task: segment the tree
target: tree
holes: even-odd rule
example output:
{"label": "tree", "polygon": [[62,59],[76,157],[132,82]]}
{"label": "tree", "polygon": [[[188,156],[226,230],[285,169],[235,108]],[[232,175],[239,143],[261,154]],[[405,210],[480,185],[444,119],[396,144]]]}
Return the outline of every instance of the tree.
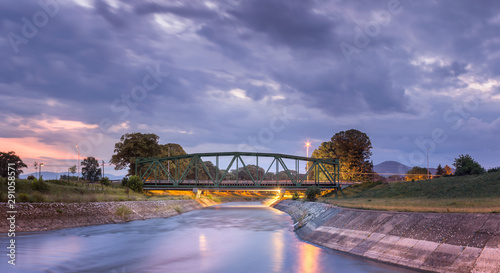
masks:
{"label": "tree", "polygon": [[465,155],[461,155],[457,158],[455,158],[455,160],[453,164],[456,168],[455,175],[459,176],[464,175],[480,174],[485,172],[485,169],[469,155],[467,154]]}
{"label": "tree", "polygon": [[[365,133],[355,129],[351,129],[349,130],[340,132],[335,134],[330,141],[322,143],[319,148],[313,151],[312,157],[319,158],[338,158],[340,161],[341,180],[372,181],[373,164],[368,160],[372,154],[371,152],[372,146],[370,139]],[[327,166],[327,170],[331,173],[333,172],[333,166]],[[322,173],[320,173],[320,180],[326,179]],[[309,179],[313,178],[315,173],[310,174]],[[308,163],[308,168],[310,167],[312,163]]]}
{"label": "tree", "polygon": [[81,162],[82,170],[82,175],[83,179],[94,182],[99,180],[101,177],[101,170],[99,167],[99,162],[93,157],[87,157]]}
{"label": "tree", "polygon": [[141,179],[137,176],[130,176],[129,181],[128,179],[127,187],[136,192],[142,192],[143,188],[143,183]]}
{"label": "tree", "polygon": [[442,168],[441,164],[439,164],[436,170],[436,175],[441,176],[445,174],[445,170]]}
{"label": "tree", "polygon": [[74,175],[76,172],[77,166],[75,165],[71,166],[69,169],[70,173],[72,173]]}
{"label": "tree", "polygon": [[418,180],[424,180],[428,179],[428,171],[427,169],[422,167],[414,166],[411,170],[407,172],[407,174],[405,178],[405,180],[409,181]]}
{"label": "tree", "polygon": [[444,175],[453,175],[453,171],[451,167],[447,165],[445,165],[444,170]]}
{"label": "tree", "polygon": [[305,193],[307,201],[316,201],[317,197],[317,195],[321,194],[321,190],[317,187],[316,186],[312,186],[308,188]]}
{"label": "tree", "polygon": [[0,177],[9,177],[12,171],[16,179],[17,178],[18,178],[20,174],[24,173],[23,172],[22,168],[27,168],[27,165],[22,161],[20,157],[16,155],[14,151],[11,151],[6,153],[4,152],[0,152]]}
{"label": "tree", "polygon": [[159,144],[158,145],[159,136],[149,133],[151,134],[134,133],[130,134],[126,134],[122,135],[119,142],[115,144],[114,154],[109,162],[115,165],[115,170],[121,170],[129,167],[128,175],[133,175],[135,171],[135,159],[141,157],[145,157],[145,158],[158,156],[161,152],[161,148]]}

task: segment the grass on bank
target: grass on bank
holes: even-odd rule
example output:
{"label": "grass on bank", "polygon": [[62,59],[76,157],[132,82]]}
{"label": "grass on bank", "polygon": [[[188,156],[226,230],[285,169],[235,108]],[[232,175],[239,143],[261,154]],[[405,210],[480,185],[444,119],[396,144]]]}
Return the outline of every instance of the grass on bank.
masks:
{"label": "grass on bank", "polygon": [[381,210],[427,212],[435,212],[500,213],[500,172],[480,174],[479,175],[442,177],[430,180],[401,182],[397,182],[385,184],[381,182],[368,182],[351,186],[343,191],[344,197],[340,195],[336,197],[330,193],[318,199],[318,201],[345,207],[356,208]]}
{"label": "grass on bank", "polygon": [[[40,184],[37,180],[16,179],[15,191],[16,195],[16,202],[52,202],[75,203],[117,201],[138,201],[185,200],[194,199],[196,195],[191,191],[170,190],[166,191],[146,191],[142,193],[138,193],[122,186],[118,183],[113,183],[109,186],[102,186],[99,182],[91,183],[84,181],[79,182],[75,181],[57,180],[47,180]],[[273,195],[274,194],[259,192],[255,193],[251,192],[224,192],[210,191],[201,197],[212,200],[218,203],[222,202],[241,201],[261,201]],[[8,198],[8,188],[7,179],[0,177],[0,202],[7,202]]]}
{"label": "grass on bank", "polygon": [[[134,201],[147,200],[149,197],[141,193],[137,193],[127,189],[118,184],[112,184],[109,186],[102,186],[99,182],[95,183],[91,183],[84,181],[78,182],[74,181],[52,180],[48,180],[41,183],[35,180],[16,179],[15,191],[17,202],[77,202],[92,202],[115,201]],[[7,202],[8,196],[7,197],[8,189],[7,179],[0,177],[0,202]]]}

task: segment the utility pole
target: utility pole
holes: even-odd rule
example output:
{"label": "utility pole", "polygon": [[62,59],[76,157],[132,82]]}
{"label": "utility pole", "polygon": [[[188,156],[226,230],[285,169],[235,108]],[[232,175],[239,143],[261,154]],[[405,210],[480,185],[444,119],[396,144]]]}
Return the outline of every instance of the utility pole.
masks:
{"label": "utility pole", "polygon": [[429,163],[429,154],[428,156],[430,148],[431,147],[428,147],[427,154],[427,175],[429,180],[430,178]]}
{"label": "utility pole", "polygon": [[76,147],[78,150],[78,168],[77,173],[78,177],[78,181],[79,183],[79,178],[80,164],[79,158],[80,156],[80,152],[79,147],[77,144]]}
{"label": "utility pole", "polygon": [[102,176],[104,179],[105,174],[104,176],[104,166],[105,164],[103,159],[102,161]]}

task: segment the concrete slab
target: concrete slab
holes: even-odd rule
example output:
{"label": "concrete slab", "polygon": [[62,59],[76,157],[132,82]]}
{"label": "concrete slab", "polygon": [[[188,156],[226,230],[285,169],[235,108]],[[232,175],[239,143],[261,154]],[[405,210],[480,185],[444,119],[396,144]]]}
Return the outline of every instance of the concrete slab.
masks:
{"label": "concrete slab", "polygon": [[408,234],[411,227],[415,225],[422,219],[424,214],[422,213],[410,213],[406,219],[401,222],[391,230],[388,234],[391,235],[405,237],[411,237]]}
{"label": "concrete slab", "polygon": [[445,242],[449,244],[476,247],[484,247],[485,241],[480,239],[479,237],[474,240],[474,237],[478,234],[476,234],[479,229],[486,221],[489,217],[489,214],[462,214],[463,216],[458,225],[452,228],[450,233],[448,237]]}
{"label": "concrete slab", "polygon": [[474,273],[483,272],[499,272],[500,270],[500,249],[498,248],[493,248],[485,247],[482,251],[474,266],[472,271],[470,271]]}
{"label": "concrete slab", "polygon": [[348,252],[358,255],[363,255],[370,249],[379,241],[384,237],[384,235],[375,233],[374,235],[373,233],[364,240],[350,251]]}
{"label": "concrete slab", "polygon": [[346,225],[343,227],[347,229],[360,230],[364,230],[364,229],[360,227],[363,223],[367,221],[371,216],[371,218],[375,218],[377,214],[375,212],[375,214],[369,211],[362,211],[357,217],[352,220]]}
{"label": "concrete slab", "polygon": [[368,231],[374,232],[379,229],[390,219],[395,215],[392,213],[381,213],[372,223],[369,228]]}
{"label": "concrete slab", "polygon": [[339,250],[347,252],[351,251],[351,250],[365,240],[370,236],[370,233],[361,231],[349,230],[345,230],[342,234],[343,236],[338,239],[337,243],[339,246]]}
{"label": "concrete slab", "polygon": [[395,243],[401,238],[397,236],[385,235],[385,237],[384,237],[370,249],[363,256],[374,259],[383,260],[383,254],[388,250],[393,247],[394,243]]}
{"label": "concrete slab", "polygon": [[408,251],[418,242],[418,240],[407,238],[400,237],[399,241],[394,242],[393,246],[385,251],[381,257],[383,257],[384,261],[390,262],[393,263],[398,263],[401,258],[405,256]]}
{"label": "concrete slab", "polygon": [[479,232],[486,233],[492,235],[500,235],[500,214],[490,214],[487,220],[484,224],[479,230]]}
{"label": "concrete slab", "polygon": [[475,263],[481,252],[482,248],[468,247],[466,247],[453,263],[447,270],[447,271],[451,272],[455,272],[459,273],[464,272],[470,272],[472,269]]}
{"label": "concrete slab", "polygon": [[438,243],[427,241],[419,241],[399,260],[399,264],[410,267],[419,268],[425,261],[430,254],[435,251],[435,250],[439,245]]}
{"label": "concrete slab", "polygon": [[420,269],[434,271],[446,271],[453,263],[462,252],[465,248],[465,247],[447,244],[442,244],[437,247],[435,251],[430,254],[425,261],[421,266]]}
{"label": "concrete slab", "polygon": [[421,240],[437,242],[438,243],[443,241],[443,239],[439,240],[436,240],[437,235],[433,233],[438,231],[437,227],[441,224],[441,219],[445,217],[445,214],[430,213],[426,213],[420,221],[414,225],[410,227],[404,237],[407,237]]}
{"label": "concrete slab", "polygon": [[389,233],[402,222],[406,219],[407,219],[409,215],[404,213],[394,213],[388,218],[386,220],[379,228],[374,230],[374,232],[385,234]]}

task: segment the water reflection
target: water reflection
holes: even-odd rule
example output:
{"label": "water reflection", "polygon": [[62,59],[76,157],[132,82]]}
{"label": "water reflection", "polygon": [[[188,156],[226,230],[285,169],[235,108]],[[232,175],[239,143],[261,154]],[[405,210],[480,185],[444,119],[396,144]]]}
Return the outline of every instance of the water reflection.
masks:
{"label": "water reflection", "polygon": [[[86,227],[35,233],[18,233],[18,262],[14,272],[218,272],[250,272],[329,272],[333,269],[348,272],[410,272],[402,269],[322,249],[298,240],[292,229],[293,223],[288,215],[273,209],[254,203],[231,203],[191,212],[165,219],[154,219],[117,224]],[[12,272],[12,268],[5,263],[0,263],[0,272]],[[0,235],[0,239],[5,240],[5,235]]]}
{"label": "water reflection", "polygon": [[299,244],[298,251],[298,257],[299,255],[298,264],[299,262],[298,268],[300,268],[299,272],[308,273],[312,273],[319,272],[318,267],[319,258],[319,254],[321,249],[315,246],[308,244],[307,244],[301,243],[303,244]]}
{"label": "water reflection", "polygon": [[278,231],[273,233],[272,238],[273,268],[273,272],[282,272],[284,268],[284,252],[285,248],[284,241],[285,243],[284,236],[284,231]]}

